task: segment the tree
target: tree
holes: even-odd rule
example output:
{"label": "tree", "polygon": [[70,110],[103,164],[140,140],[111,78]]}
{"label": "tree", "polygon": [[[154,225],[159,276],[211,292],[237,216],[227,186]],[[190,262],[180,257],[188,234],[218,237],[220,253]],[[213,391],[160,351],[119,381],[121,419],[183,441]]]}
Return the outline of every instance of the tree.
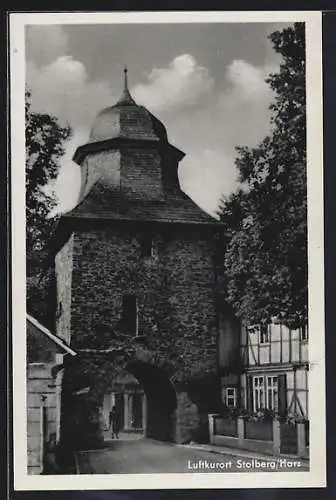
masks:
{"label": "tree", "polygon": [[56,204],[56,198],[50,187],[52,182],[57,176],[60,166],[59,161],[65,152],[64,145],[71,135],[71,127],[62,127],[56,118],[47,114],[36,113],[31,110],[31,99],[30,92],[26,90],[25,117],[26,149],[26,230],[27,256],[33,251],[45,248],[51,230],[55,221],[47,218],[48,213]]}
{"label": "tree", "polygon": [[306,181],[306,104],[305,81],[305,29],[303,23],[297,23],[281,31],[274,32],[270,36],[275,51],[282,56],[279,73],[270,74],[266,80],[276,95],[271,107],[271,132],[256,148],[238,147],[236,161],[240,184],[238,191],[223,199],[220,206],[219,215],[224,225],[224,296],[226,301],[232,305],[238,317],[250,323],[258,323],[276,318],[289,326],[296,328],[307,321],[307,285],[308,281],[307,256],[307,204]]}
{"label": "tree", "polygon": [[47,245],[57,221],[57,218],[48,218],[49,211],[57,204],[56,196],[51,187],[53,181],[57,176],[60,165],[59,161],[65,151],[64,146],[66,140],[70,138],[71,132],[70,127],[61,127],[56,118],[47,114],[36,113],[31,110],[31,100],[29,91],[26,91],[25,114],[26,154],[26,240],[27,274],[27,309],[49,327],[53,327],[53,316],[52,312],[54,307],[51,290],[54,285],[53,279],[54,275],[53,270],[45,267],[45,257]]}

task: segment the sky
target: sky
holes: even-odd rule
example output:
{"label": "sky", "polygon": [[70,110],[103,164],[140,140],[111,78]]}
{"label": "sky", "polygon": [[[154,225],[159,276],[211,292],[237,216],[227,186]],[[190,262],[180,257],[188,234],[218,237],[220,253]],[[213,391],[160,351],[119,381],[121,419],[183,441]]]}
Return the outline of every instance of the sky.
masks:
{"label": "sky", "polygon": [[66,146],[66,155],[62,158],[60,173],[56,183],[56,192],[59,200],[58,211],[64,212],[76,205],[80,184],[80,167],[71,160],[76,147],[87,142],[94,117],[104,107],[114,105],[121,94],[123,83],[123,67],[127,65],[130,91],[137,103],[145,106],[163,122],[167,129],[169,141],[187,154],[178,167],[181,187],[201,207],[209,213],[215,213],[220,198],[233,192],[237,186],[237,170],[235,166],[236,146],[256,146],[270,130],[270,118],[269,105],[274,97],[264,78],[270,73],[278,71],[280,61],[267,36],[273,31],[283,29],[287,25],[264,23],[245,23],[233,24],[218,23],[212,24],[152,24],[122,25],[118,24],[90,25],[35,25],[26,27],[26,80],[32,94],[32,109],[37,112],[52,113],[62,124],[69,123],[73,130],[73,137]]}

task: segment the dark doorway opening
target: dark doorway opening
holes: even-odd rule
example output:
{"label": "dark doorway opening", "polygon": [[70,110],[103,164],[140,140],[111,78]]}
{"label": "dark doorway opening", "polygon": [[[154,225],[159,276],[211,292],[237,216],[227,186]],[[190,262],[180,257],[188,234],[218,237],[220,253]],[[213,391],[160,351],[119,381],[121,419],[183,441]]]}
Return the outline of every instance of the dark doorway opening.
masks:
{"label": "dark doorway opening", "polygon": [[135,430],[136,429],[142,428],[143,424],[143,404],[142,395],[139,393],[135,393],[133,397],[133,411],[132,426]]}
{"label": "dark doorway opening", "polygon": [[124,407],[124,394],[122,393],[117,393],[115,399],[115,404],[117,409],[118,421],[118,428],[123,430],[125,422]]}
{"label": "dark doorway opening", "polygon": [[[148,363],[140,361],[135,361],[128,364],[126,368],[139,382],[145,392],[147,401],[146,410],[146,418],[145,435],[154,439],[173,442],[175,439],[176,421],[175,413],[177,406],[176,392],[171,382],[164,371]],[[142,409],[139,404],[135,409],[136,414],[135,419],[144,418],[141,413]]]}

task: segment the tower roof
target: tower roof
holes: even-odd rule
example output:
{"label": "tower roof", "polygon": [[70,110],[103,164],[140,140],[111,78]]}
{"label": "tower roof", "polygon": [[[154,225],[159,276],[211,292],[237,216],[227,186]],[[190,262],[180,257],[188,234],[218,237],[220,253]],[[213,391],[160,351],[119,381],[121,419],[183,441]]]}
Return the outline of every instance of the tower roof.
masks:
{"label": "tower roof", "polygon": [[127,67],[124,70],[124,85],[122,93],[119,99],[115,105],[105,108],[99,112],[94,121],[90,135],[90,143],[108,140],[117,138],[160,141],[167,142],[167,133],[163,124],[144,107],[137,104],[131,95],[128,86]]}
{"label": "tower roof", "polygon": [[185,154],[169,143],[164,125],[145,108],[135,102],[128,89],[127,72],[125,67],[124,74],[124,87],[120,98],[114,106],[108,107],[99,112],[93,124],[89,142],[77,148],[73,159],[82,167],[82,184],[77,206],[64,216],[71,219],[147,221],[200,224],[218,224],[218,221],[198,207],[180,188],[178,176],[178,165]]}
{"label": "tower roof", "polygon": [[89,196],[69,213],[65,215],[67,218],[74,219],[97,220],[151,222],[200,225],[207,225],[221,226],[220,222],[215,218],[204,211],[186,194],[182,191],[168,194],[163,201],[159,201],[151,200],[147,201],[123,203],[121,207],[116,203],[111,204],[111,198],[100,191],[100,196],[99,203],[96,202],[96,197],[93,198]]}

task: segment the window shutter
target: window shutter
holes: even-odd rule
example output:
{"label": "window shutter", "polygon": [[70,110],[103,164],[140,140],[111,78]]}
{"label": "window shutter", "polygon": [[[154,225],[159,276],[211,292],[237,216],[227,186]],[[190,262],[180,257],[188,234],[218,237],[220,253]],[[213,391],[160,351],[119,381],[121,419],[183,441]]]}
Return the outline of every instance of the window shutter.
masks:
{"label": "window shutter", "polygon": [[242,391],[240,379],[236,390],[236,404],[237,408],[241,409],[242,407]]}
{"label": "window shutter", "polygon": [[286,415],[287,409],[287,378],[286,374],[282,374],[278,376],[278,411],[279,415],[283,416]]}
{"label": "window shutter", "polygon": [[247,404],[247,409],[249,412],[253,412],[253,383],[252,376],[247,376],[246,379],[246,384]]}

